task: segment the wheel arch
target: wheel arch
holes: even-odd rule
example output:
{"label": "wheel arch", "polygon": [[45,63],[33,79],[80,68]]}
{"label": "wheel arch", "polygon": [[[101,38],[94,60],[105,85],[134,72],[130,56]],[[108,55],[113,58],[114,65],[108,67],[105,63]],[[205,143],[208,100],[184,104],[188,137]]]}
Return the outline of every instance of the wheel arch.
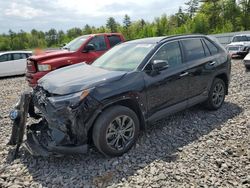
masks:
{"label": "wheel arch", "polygon": [[226,86],[226,96],[228,94],[229,82],[229,81],[228,77],[226,73],[221,73],[217,75],[216,74],[215,78],[219,78],[219,79],[223,80]]}
{"label": "wheel arch", "polygon": [[88,131],[88,138],[91,143],[93,129],[94,125],[98,118],[104,110],[105,110],[114,106],[124,106],[134,111],[136,114],[139,120],[140,124],[140,130],[144,130],[146,125],[145,119],[141,109],[138,103],[135,99],[129,98],[126,98],[122,99],[107,103],[108,104],[103,105],[101,109],[98,109],[97,115],[95,116],[91,126],[89,130]]}

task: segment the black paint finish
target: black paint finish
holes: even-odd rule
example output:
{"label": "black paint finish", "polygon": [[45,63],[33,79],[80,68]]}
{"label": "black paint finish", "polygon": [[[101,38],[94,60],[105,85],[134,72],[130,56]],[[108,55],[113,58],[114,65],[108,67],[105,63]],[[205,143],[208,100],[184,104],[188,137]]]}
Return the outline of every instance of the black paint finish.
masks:
{"label": "black paint finish", "polygon": [[[107,107],[117,104],[124,105],[134,110],[137,114],[142,124],[156,120],[174,112],[181,110],[206,100],[208,96],[208,92],[215,77],[219,77],[223,79],[228,87],[230,79],[230,60],[225,50],[219,45],[213,42],[218,49],[218,53],[213,55],[208,55],[204,58],[189,62],[185,60],[185,56],[182,54],[183,63],[175,67],[157,71],[145,69],[150,62],[151,56],[163,45],[172,41],[179,41],[182,52],[184,52],[181,43],[183,39],[197,38],[201,40],[205,38],[212,42],[211,38],[201,35],[190,35],[185,36],[177,36],[173,37],[144,39],[129,42],[131,43],[146,44],[156,44],[154,49],[150,51],[146,57],[136,70],[128,72],[122,71],[114,71],[106,70],[89,65],[81,64],[70,66],[50,73],[40,80],[38,86],[34,91],[33,96],[34,105],[41,110],[51,132],[51,138],[58,145],[73,145],[77,146],[88,143],[88,134],[96,119]],[[89,96],[74,108],[69,106],[70,102],[68,96],[73,93],[80,92],[91,88]],[[62,97],[65,96],[65,100],[62,99],[59,107],[48,99],[51,97]]]}

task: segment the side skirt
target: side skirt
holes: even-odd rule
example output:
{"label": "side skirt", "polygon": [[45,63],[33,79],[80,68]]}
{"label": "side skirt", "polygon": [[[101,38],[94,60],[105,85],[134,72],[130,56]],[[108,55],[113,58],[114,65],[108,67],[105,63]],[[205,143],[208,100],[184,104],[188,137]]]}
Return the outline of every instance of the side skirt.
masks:
{"label": "side skirt", "polygon": [[203,102],[206,101],[206,100],[208,96],[200,95],[195,97],[194,97],[190,99],[186,100],[182,102],[169,107],[161,110],[155,113],[147,119],[147,124],[149,124],[153,122],[166,117],[170,115],[183,110],[193,106],[195,105]]}

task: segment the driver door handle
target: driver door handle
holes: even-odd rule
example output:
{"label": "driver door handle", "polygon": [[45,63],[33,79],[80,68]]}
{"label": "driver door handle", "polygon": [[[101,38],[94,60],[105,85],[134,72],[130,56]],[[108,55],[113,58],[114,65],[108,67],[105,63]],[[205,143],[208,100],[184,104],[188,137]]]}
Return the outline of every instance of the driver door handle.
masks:
{"label": "driver door handle", "polygon": [[181,73],[179,76],[182,77],[186,76],[190,73],[186,72]]}
{"label": "driver door handle", "polygon": [[210,62],[209,65],[212,66],[216,64],[216,62],[214,61],[212,62]]}

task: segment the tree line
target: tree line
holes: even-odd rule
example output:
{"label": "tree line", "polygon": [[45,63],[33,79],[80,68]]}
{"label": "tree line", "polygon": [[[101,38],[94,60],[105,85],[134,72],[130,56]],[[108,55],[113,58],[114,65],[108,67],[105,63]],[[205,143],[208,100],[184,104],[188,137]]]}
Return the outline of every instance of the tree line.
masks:
{"label": "tree line", "polygon": [[87,34],[109,32],[120,32],[125,36],[126,40],[131,40],[139,38],[159,36],[168,35],[193,33],[210,34],[229,32],[250,30],[250,0],[190,0],[185,3],[185,8],[179,7],[178,12],[172,15],[163,14],[162,16],[156,18],[151,22],[142,19],[135,21],[131,21],[130,15],[125,15],[122,23],[118,23],[113,17],[108,18],[106,24],[100,27],[96,27],[86,24],[83,28],[77,27],[70,29],[66,31],[53,29],[53,28],[46,32],[36,30],[32,28],[31,32],[26,32],[22,30],[18,32],[14,32],[11,30],[6,34],[0,34],[0,51],[10,50],[33,49],[38,47],[43,48],[57,47],[79,36]]}

